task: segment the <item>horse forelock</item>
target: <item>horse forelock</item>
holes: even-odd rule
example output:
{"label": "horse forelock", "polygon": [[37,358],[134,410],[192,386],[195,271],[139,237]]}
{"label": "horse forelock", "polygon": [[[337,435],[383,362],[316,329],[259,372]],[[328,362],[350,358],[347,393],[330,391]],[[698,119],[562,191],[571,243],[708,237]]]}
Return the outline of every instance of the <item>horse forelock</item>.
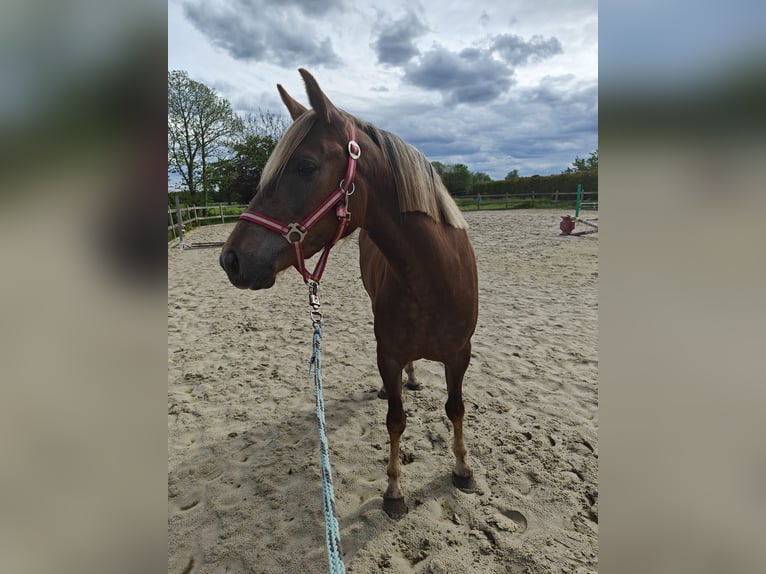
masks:
{"label": "horse forelock", "polygon": [[291,124],[277,144],[263,169],[258,187],[259,190],[278,185],[279,180],[285,169],[286,165],[296,150],[304,140],[315,123],[316,119],[316,115],[314,111],[310,110],[300,116]]}

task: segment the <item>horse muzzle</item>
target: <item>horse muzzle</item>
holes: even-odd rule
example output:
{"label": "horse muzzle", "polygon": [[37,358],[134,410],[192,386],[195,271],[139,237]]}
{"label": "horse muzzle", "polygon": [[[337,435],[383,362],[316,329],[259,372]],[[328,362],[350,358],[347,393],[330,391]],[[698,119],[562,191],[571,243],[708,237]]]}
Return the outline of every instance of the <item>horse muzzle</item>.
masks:
{"label": "horse muzzle", "polygon": [[235,247],[225,247],[220,256],[219,261],[221,267],[225,270],[230,281],[233,285],[241,289],[249,289],[256,290],[270,288],[275,284],[276,274],[273,263],[260,262],[244,259]]}

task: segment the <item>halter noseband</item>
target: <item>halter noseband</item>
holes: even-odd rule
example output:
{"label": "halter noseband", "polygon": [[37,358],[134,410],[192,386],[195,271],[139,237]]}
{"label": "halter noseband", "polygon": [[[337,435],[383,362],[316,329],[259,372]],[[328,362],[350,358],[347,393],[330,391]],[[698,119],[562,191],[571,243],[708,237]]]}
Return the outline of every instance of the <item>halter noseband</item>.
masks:
{"label": "halter noseband", "polygon": [[[349,122],[349,140],[347,148],[349,155],[345,176],[340,182],[338,187],[313,211],[299,223],[284,224],[263,214],[249,210],[241,214],[239,218],[264,227],[281,235],[292,245],[296,259],[295,266],[307,284],[311,282],[318,284],[325,269],[330,250],[344,234],[350,222],[351,215],[348,208],[349,198],[355,191],[354,181],[356,172],[356,162],[361,154],[361,150],[356,140],[356,130],[354,124]],[[317,224],[334,207],[338,218],[338,225],[332,239],[325,247],[312,274],[307,271],[302,243],[309,230]]]}

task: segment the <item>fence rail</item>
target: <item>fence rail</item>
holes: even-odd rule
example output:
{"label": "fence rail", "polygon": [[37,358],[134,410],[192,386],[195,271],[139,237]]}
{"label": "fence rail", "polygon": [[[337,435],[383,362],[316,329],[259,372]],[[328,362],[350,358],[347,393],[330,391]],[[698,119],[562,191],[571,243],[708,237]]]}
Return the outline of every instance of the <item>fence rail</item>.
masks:
{"label": "fence rail", "polygon": [[[561,192],[538,194],[532,191],[521,193],[511,193],[496,195],[481,195],[453,196],[461,210],[506,209],[524,207],[546,206],[556,207],[562,204],[575,203],[577,192]],[[236,220],[248,205],[218,205],[184,207],[180,208],[181,222],[178,221],[177,213],[175,209],[168,207],[168,232],[174,240],[177,236],[179,223],[186,225],[197,226],[215,220],[224,223],[228,220]],[[598,191],[583,191],[581,209],[598,209]]]}
{"label": "fence rail", "polygon": [[227,219],[237,219],[242,212],[247,208],[247,205],[220,205],[198,206],[180,207],[180,214],[181,220],[179,223],[177,212],[174,208],[168,207],[168,233],[172,234],[172,238],[176,239],[179,224],[199,226],[201,222],[216,220],[225,223]]}
{"label": "fence rail", "polygon": [[[561,192],[557,190],[553,193],[537,193],[533,190],[528,192],[487,195],[482,194],[461,196],[453,196],[459,207],[463,210],[498,209],[508,209],[530,207],[557,207],[562,204],[575,204],[578,192]],[[598,209],[598,191],[583,191],[583,201],[581,205],[582,209]]]}

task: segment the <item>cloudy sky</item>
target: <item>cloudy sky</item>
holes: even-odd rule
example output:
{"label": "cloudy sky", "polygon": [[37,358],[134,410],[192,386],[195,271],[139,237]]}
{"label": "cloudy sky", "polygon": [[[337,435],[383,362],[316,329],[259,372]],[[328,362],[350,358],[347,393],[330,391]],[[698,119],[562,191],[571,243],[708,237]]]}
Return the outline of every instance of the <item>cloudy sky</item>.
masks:
{"label": "cloudy sky", "polygon": [[228,99],[238,112],[260,109],[284,111],[275,86],[280,82],[295,99],[308,104],[297,68],[306,67],[334,103],[350,113],[398,135],[424,152],[433,161],[467,164],[471,171],[483,171],[500,180],[513,168],[523,175],[558,173],[567,168],[576,156],[585,157],[598,147],[598,13],[596,0],[481,0],[475,1],[397,0],[364,3],[345,0],[170,0],[168,15],[168,70],[184,70]]}

